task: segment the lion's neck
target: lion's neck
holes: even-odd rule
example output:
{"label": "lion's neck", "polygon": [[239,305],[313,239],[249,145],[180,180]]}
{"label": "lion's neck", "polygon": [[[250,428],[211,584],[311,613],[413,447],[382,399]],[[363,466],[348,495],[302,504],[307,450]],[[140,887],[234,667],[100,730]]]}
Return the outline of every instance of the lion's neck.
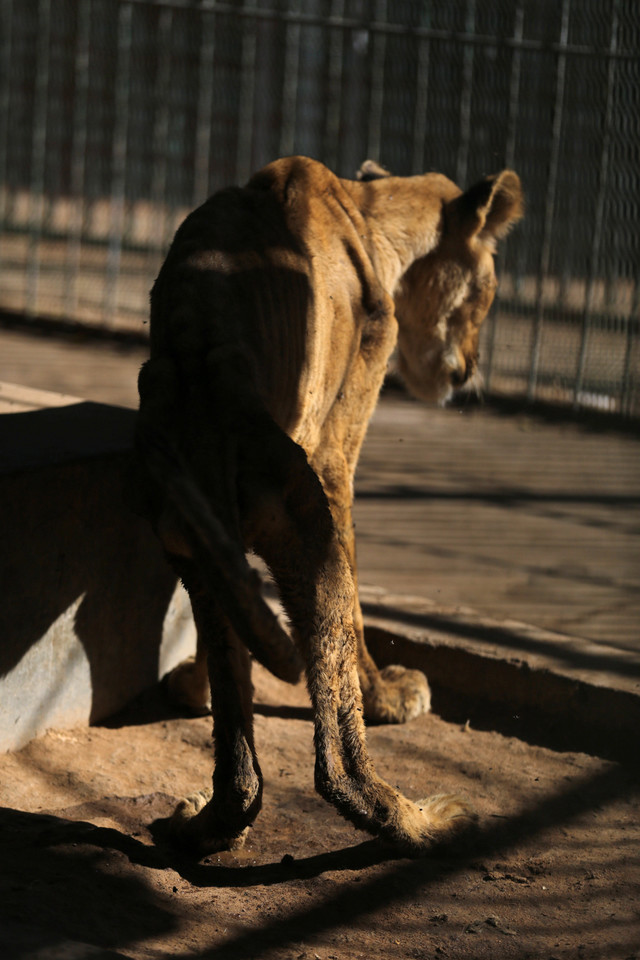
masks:
{"label": "lion's neck", "polygon": [[400,280],[412,263],[431,252],[437,245],[442,231],[442,213],[443,203],[459,195],[461,191],[453,182],[438,174],[427,174],[420,176],[406,178],[388,177],[365,183],[349,183],[348,188],[367,225],[369,252],[377,276],[392,297]]}

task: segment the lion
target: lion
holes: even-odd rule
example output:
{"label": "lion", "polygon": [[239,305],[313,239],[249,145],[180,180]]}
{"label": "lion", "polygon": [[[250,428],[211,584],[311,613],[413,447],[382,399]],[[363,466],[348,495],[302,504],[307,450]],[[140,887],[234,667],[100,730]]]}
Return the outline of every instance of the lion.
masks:
{"label": "lion", "polygon": [[[151,293],[150,357],[140,371],[136,440],[140,498],[170,562],[190,596],[198,637],[198,655],[169,678],[175,694],[203,706],[210,686],[215,760],[211,787],[180,802],[170,822],[176,841],[199,855],[241,846],[261,807],[263,781],[253,737],[251,655],[283,679],[295,682],[303,665],[314,716],[315,788],[353,825],[414,855],[450,838],[474,820],[472,807],[459,796],[436,795],[414,803],[379,777],[367,752],[364,722],[403,722],[429,710],[429,687],[423,673],[393,665],[380,672],[366,649],[358,589],[353,515],[353,473],[394,347],[407,388],[419,398],[440,403],[475,375],[480,326],[495,296],[495,244],[523,214],[520,178],[509,169],[485,178],[465,192],[440,173],[396,178],[369,160],[354,180],[341,179],[321,163],[301,156],[270,162],[242,187],[223,188],[187,217],[178,230]],[[291,628],[286,631],[261,596],[259,579],[246,558],[252,552],[263,560],[273,577]]]}

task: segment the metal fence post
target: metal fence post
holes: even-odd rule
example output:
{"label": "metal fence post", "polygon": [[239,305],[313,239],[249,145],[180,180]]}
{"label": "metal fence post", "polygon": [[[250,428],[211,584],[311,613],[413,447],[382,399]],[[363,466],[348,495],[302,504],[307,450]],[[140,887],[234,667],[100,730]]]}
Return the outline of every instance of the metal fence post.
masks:
{"label": "metal fence post", "polygon": [[[519,106],[520,84],[522,53],[521,48],[524,32],[524,0],[517,0],[514,18],[512,55],[509,89],[509,106],[507,130],[505,149],[505,167],[509,169],[515,167],[515,156],[516,134]],[[487,349],[487,359],[485,363],[483,373],[485,390],[489,391],[491,387],[491,382],[499,314],[499,290],[494,306],[488,319],[489,325],[486,345]],[[498,275],[503,276],[505,271],[506,249],[503,244],[499,251],[499,266]]]}
{"label": "metal fence post", "polygon": [[[418,56],[412,146],[412,154],[411,171],[415,174],[423,173],[425,143],[427,134],[427,116],[429,89],[429,77],[431,46],[431,41],[426,38],[420,37],[418,41]],[[427,5],[422,5],[420,26],[428,30],[431,23],[431,11]]]}
{"label": "metal fence post", "polygon": [[610,159],[610,148],[613,102],[613,94],[615,87],[616,64],[615,55],[617,49],[618,31],[618,14],[619,0],[613,0],[612,4],[609,52],[611,56],[608,62],[606,101],[598,181],[598,190],[585,298],[585,305],[582,320],[581,338],[573,396],[573,405],[577,408],[583,387],[594,304],[594,292],[597,275],[600,267],[600,255],[605,199],[609,187]]}
{"label": "metal fence post", "polygon": [[202,31],[200,41],[198,85],[198,97],[196,127],[196,146],[193,199],[194,205],[202,203],[210,194],[210,179],[212,116],[214,101],[215,13],[202,9]]}
{"label": "metal fence post", "polygon": [[0,227],[4,227],[6,221],[7,199],[7,180],[9,149],[9,132],[11,101],[11,87],[10,83],[12,44],[13,6],[12,0],[7,0],[2,7],[2,17],[0,21]]}
{"label": "metal fence post", "polygon": [[[374,30],[372,40],[370,99],[368,129],[367,156],[377,161],[380,159],[381,147],[382,116],[384,99],[386,36]],[[387,0],[376,0],[374,12],[375,22],[385,23],[387,19]]]}
{"label": "metal fence post", "polygon": [[[244,31],[242,39],[242,57],[240,99],[238,122],[238,142],[236,160],[236,182],[245,183],[252,171],[252,153],[254,106],[254,94],[256,83],[255,65],[257,44],[255,19],[246,19],[244,23]],[[251,0],[245,0],[244,9],[248,8]]]}
{"label": "metal fence post", "polygon": [[45,210],[45,173],[47,158],[48,92],[50,73],[51,13],[51,0],[39,0],[38,11],[38,39],[36,51],[35,82],[34,120],[32,132],[30,213],[29,211],[29,246],[27,270],[26,314],[34,317],[38,311],[38,289],[40,274],[40,251]]}
{"label": "metal fence post", "polygon": [[551,149],[544,212],[544,224],[537,283],[536,308],[527,395],[530,402],[535,398],[538,377],[544,317],[544,283],[549,271],[551,247],[554,221],[559,158],[563,119],[563,107],[566,71],[566,49],[568,36],[571,0],[563,0],[560,34],[557,57],[556,90],[553,119]]}
{"label": "metal fence post", "polygon": [[112,151],[109,230],[103,311],[107,325],[112,325],[117,309],[119,277],[125,219],[125,206],[129,113],[130,71],[132,32],[132,5],[124,2],[118,9],[117,55],[115,81],[115,116]]}
{"label": "metal fence post", "polygon": [[[325,147],[328,165],[333,169],[337,168],[340,155],[339,147],[340,127],[342,119],[343,64],[344,56],[344,32],[340,27],[331,29],[329,40],[327,88],[328,101],[326,119]],[[331,19],[336,22],[342,19],[344,15],[344,0],[331,0]]]}
{"label": "metal fence post", "polygon": [[[463,61],[462,89],[460,97],[459,124],[459,139],[456,166],[456,182],[462,187],[466,184],[468,173],[468,160],[470,137],[472,83],[475,51],[473,44],[465,44],[462,51]],[[472,36],[475,30],[476,0],[467,0],[465,19],[465,33]]]}
{"label": "metal fence post", "polygon": [[89,63],[89,46],[92,0],[87,0],[77,6],[77,36],[74,69],[75,84],[73,106],[73,124],[71,154],[71,170],[70,191],[71,215],[65,263],[65,279],[64,308],[68,316],[75,316],[78,305],[78,282],[84,222],[85,201],[84,197],[88,122]]}

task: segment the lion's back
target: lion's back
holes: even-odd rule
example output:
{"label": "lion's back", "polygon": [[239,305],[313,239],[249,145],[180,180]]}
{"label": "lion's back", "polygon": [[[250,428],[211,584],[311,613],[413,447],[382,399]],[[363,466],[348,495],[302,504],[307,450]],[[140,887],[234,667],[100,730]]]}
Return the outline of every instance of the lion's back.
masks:
{"label": "lion's back", "polygon": [[327,170],[320,163],[294,158],[271,164],[253,177],[245,187],[230,187],[217,192],[187,217],[177,232],[151,293],[151,355],[172,356],[186,378],[198,376],[208,352],[217,347],[236,343],[250,359],[260,392],[279,422],[294,419],[300,382],[309,365],[309,354],[313,349],[313,338],[309,335],[316,318],[318,299],[311,294],[318,265],[309,248],[309,227],[314,215],[307,209],[312,195],[321,195]]}

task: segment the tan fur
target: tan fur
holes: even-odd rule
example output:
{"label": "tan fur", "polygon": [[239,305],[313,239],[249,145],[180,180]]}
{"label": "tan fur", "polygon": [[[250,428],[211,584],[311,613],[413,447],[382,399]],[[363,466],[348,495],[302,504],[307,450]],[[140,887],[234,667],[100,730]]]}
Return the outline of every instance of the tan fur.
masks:
{"label": "tan fur", "polygon": [[[482,181],[465,194],[443,175],[394,178],[372,161],[362,166],[359,182],[339,179],[321,164],[301,157],[276,161],[255,175],[246,187],[219,192],[191,215],[180,228],[152,292],[151,357],[141,372],[137,444],[146,510],[190,595],[199,636],[199,656],[173,673],[172,690],[201,707],[208,665],[214,720],[215,759],[213,789],[181,803],[174,818],[175,834],[200,852],[238,845],[261,807],[262,779],[253,743],[249,651],[281,677],[295,679],[302,659],[315,714],[316,789],[353,823],[408,850],[420,851],[469,822],[470,811],[460,798],[438,796],[413,804],[378,777],[366,752],[363,711],[371,722],[400,722],[429,710],[429,688],[422,673],[393,666],[380,673],[366,650],[358,597],[352,508],[354,467],[395,343],[409,389],[428,400],[442,400],[476,371],[478,330],[495,294],[494,243],[522,213],[521,184],[510,170]],[[291,623],[296,647],[265,605],[243,554],[253,549],[270,567]]]}

